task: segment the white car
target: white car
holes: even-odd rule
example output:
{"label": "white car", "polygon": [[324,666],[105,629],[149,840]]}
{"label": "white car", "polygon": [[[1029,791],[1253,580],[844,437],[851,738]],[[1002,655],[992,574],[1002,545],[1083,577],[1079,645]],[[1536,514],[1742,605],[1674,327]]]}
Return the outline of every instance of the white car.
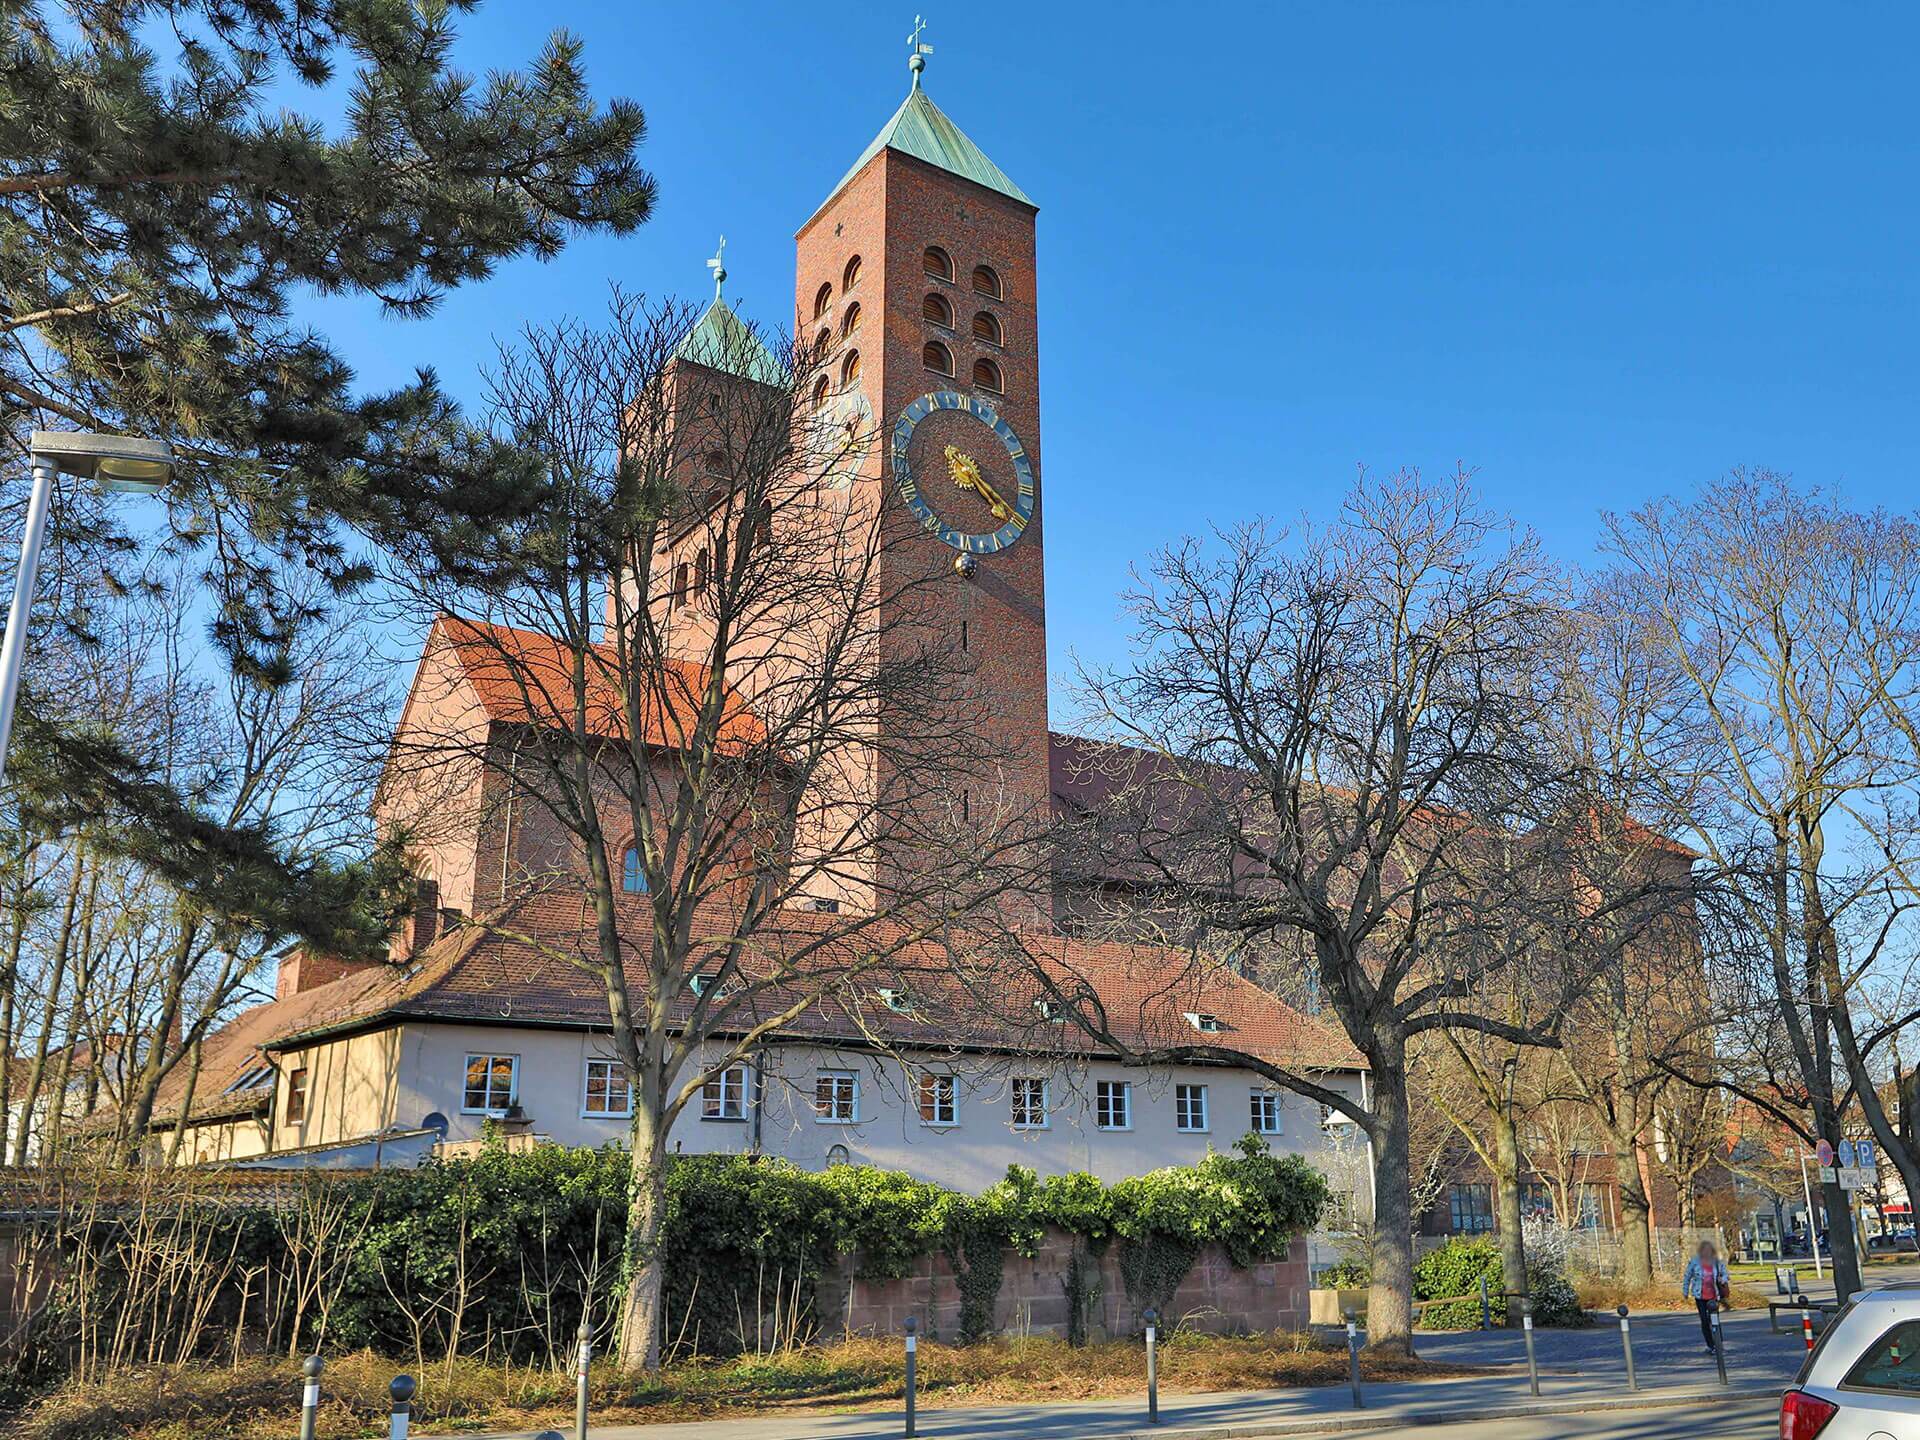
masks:
{"label": "white car", "polygon": [[1827,1327],[1807,1357],[1792,1388],[1783,1394],[1780,1415],[1780,1440],[1912,1440],[1920,1435],[1920,1282],[1900,1282],[1858,1294]]}

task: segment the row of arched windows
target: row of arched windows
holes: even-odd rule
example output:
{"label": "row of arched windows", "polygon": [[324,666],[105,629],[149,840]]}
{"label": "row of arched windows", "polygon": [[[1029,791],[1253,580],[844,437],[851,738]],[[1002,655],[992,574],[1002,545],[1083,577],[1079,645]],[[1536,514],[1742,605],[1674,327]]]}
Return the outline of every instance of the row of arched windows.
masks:
{"label": "row of arched windows", "polygon": [[[954,313],[952,305],[944,295],[937,291],[931,291],[923,299],[923,318],[948,330],[954,329]],[[975,337],[996,345],[1004,345],[1004,333],[999,319],[990,311],[980,310],[973,318],[971,328]]]}
{"label": "row of arched windows", "polygon": [[[1003,376],[998,363],[986,356],[975,360],[972,369],[972,382],[974,386],[997,394],[1005,392]],[[955,374],[953,353],[945,344],[937,340],[928,342],[923,348],[923,365],[930,371],[949,377]]]}
{"label": "row of arched windows", "polygon": [[[954,281],[954,267],[950,254],[939,246],[929,246],[924,253],[923,262],[925,271],[930,277],[949,282]],[[981,264],[974,267],[971,277],[971,284],[974,292],[996,299],[1004,298],[1000,277],[991,266]]]}

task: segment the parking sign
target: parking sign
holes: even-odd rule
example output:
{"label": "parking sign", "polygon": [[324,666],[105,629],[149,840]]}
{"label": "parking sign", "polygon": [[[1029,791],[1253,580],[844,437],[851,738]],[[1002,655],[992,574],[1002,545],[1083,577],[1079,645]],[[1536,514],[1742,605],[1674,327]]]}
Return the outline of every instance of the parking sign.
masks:
{"label": "parking sign", "polygon": [[1877,1155],[1873,1142],[1866,1140],[1861,1140],[1855,1143],[1856,1162],[1861,1169],[1873,1170],[1877,1168]]}

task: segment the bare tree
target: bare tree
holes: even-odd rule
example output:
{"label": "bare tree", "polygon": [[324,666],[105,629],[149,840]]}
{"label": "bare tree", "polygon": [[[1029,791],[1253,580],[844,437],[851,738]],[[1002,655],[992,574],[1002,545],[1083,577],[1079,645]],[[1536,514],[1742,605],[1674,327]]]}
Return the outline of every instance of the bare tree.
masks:
{"label": "bare tree", "polygon": [[[612,1048],[631,1086],[632,1184],[620,1356],[630,1366],[660,1363],[661,1213],[670,1128],[707,1083],[823,1004],[857,1013],[861,976],[910,968],[913,949],[998,897],[1035,884],[1023,836],[1041,819],[991,804],[998,756],[988,696],[975,693],[941,604],[955,580],[882,500],[869,423],[839,404],[821,352],[770,342],[718,303],[705,315],[616,293],[604,324],[558,323],[503,345],[490,381],[491,444],[516,449],[541,497],[535,520],[483,535],[427,536],[396,559],[395,581],[434,630],[390,763],[382,805],[431,872],[447,801],[434,776],[464,776],[523,844],[474,887],[473,922],[593,975],[606,992]],[[476,676],[505,706],[478,728],[437,700]],[[580,916],[560,939],[523,918],[530,895]],[[956,805],[956,775],[970,777],[971,805]]]}
{"label": "bare tree", "polygon": [[1549,822],[1584,813],[1556,713],[1568,594],[1532,539],[1482,514],[1461,477],[1438,485],[1406,474],[1356,485],[1335,528],[1306,531],[1289,547],[1261,525],[1232,530],[1213,546],[1187,540],[1158,555],[1132,603],[1140,660],[1129,669],[1086,679],[1093,721],[1113,740],[1110,806],[1093,827],[1124,858],[1133,924],[1151,923],[1201,964],[1243,964],[1294,971],[1369,1064],[1370,1106],[1304,1073],[1249,1060],[1256,1070],[1353,1118],[1371,1138],[1376,1172],[1370,1344],[1406,1349],[1412,1339],[1408,1065],[1416,1041],[1450,1029],[1540,1043],[1555,1007],[1520,1023],[1485,1006],[1550,914],[1560,929],[1549,955],[1577,957],[1584,909],[1574,901],[1559,844],[1543,842]]}
{"label": "bare tree", "polygon": [[[1900,1029],[1901,1015],[1862,1034],[1853,1016],[1859,988],[1880,971],[1915,895],[1913,800],[1920,759],[1909,715],[1920,671],[1920,550],[1910,521],[1852,513],[1774,473],[1729,474],[1688,502],[1665,500],[1608,521],[1621,601],[1646,619],[1646,643],[1685,683],[1673,713],[1699,740],[1687,762],[1669,767],[1676,802],[1720,877],[1720,987],[1739,1068],[1722,1082],[1812,1143],[1840,1139],[1849,1085],[1869,1125],[1911,1189],[1920,1189],[1920,1159],[1905,1147],[1878,1097],[1872,1050]],[[1832,1227],[1836,1273],[1844,1294],[1859,1284],[1858,1256],[1847,1226]],[[1832,1214],[1845,1213],[1848,1196],[1827,1180],[1824,1201]]]}

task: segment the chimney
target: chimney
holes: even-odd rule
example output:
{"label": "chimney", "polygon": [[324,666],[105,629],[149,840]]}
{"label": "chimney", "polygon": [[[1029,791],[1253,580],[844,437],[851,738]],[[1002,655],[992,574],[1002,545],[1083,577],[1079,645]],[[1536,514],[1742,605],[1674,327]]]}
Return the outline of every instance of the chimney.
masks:
{"label": "chimney", "polygon": [[295,946],[282,953],[279,960],[275,994],[276,1001],[309,991],[334,980],[372,968],[377,962],[351,961],[319,952],[305,946]]}
{"label": "chimney", "polygon": [[439,932],[441,915],[437,882],[431,879],[420,879],[416,885],[414,906],[408,925],[408,953],[416,953],[432,944]]}

